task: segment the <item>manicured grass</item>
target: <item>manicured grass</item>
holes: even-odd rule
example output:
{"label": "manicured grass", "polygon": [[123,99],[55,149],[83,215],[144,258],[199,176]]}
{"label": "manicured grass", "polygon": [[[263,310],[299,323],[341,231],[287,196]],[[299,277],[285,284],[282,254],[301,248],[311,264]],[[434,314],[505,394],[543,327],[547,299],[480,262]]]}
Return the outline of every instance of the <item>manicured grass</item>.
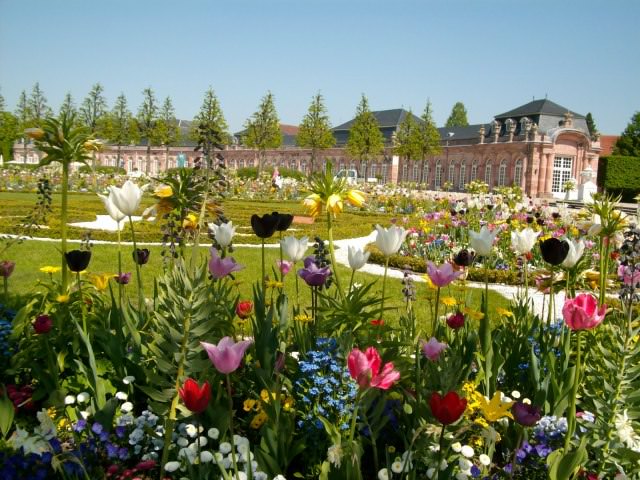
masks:
{"label": "manicured grass", "polygon": [[[259,239],[252,234],[250,219],[252,214],[262,215],[276,211],[305,217],[306,211],[301,201],[283,200],[248,200],[226,199],[221,202],[224,215],[238,227],[237,232],[242,235],[236,239],[236,243],[259,243]],[[385,226],[389,224],[392,216],[388,214],[364,211],[348,208],[334,220],[334,239],[350,238],[368,235],[378,223]],[[37,199],[35,193],[0,192],[0,233],[23,234],[18,225],[24,223],[24,218],[32,211]],[[69,196],[68,218],[70,223],[95,221],[95,214],[104,215],[106,212],[100,199],[95,194],[85,193],[74,193]],[[46,224],[48,228],[35,231],[32,235],[38,237],[60,238],[60,194],[52,194],[52,211],[48,216]],[[327,225],[326,216],[320,216],[311,224],[293,224],[293,233],[297,236],[307,236],[312,240],[316,235],[326,239]],[[136,236],[138,241],[161,242],[162,236],[160,223],[144,221],[136,224]],[[116,233],[90,229],[92,239],[116,241]],[[81,238],[88,230],[69,226],[69,238]],[[139,213],[156,202],[151,196],[145,194]],[[122,241],[131,240],[130,229],[125,228],[122,233]],[[267,243],[276,243],[276,238],[267,240]]]}
{"label": "manicured grass", "polygon": [[[38,270],[45,265],[60,266],[60,256],[58,243],[30,240],[18,245],[14,245],[4,254],[4,258],[16,261],[16,268],[9,280],[9,294],[25,294],[46,288],[43,284],[49,282],[49,275]],[[237,288],[241,299],[252,299],[252,285],[261,277],[261,248],[237,247],[232,255],[245,268],[236,274]],[[87,272],[82,278],[90,279],[92,274],[103,273],[117,273],[117,245],[94,245],[92,249],[92,258]],[[385,305],[393,309],[384,317],[393,325],[405,308],[402,295],[403,286],[399,279],[388,278],[386,292],[388,299]],[[153,281],[163,274],[163,260],[161,254],[161,247],[150,247],[151,255],[149,263],[142,267],[143,282],[146,296],[151,297],[153,290]],[[428,290],[424,283],[417,283],[417,299],[413,304],[418,320],[425,326],[429,324],[430,303],[435,295],[433,290]],[[129,297],[135,302],[137,291],[135,277],[135,267],[131,256],[132,246],[122,245],[123,271],[132,273],[131,283],[126,287]],[[373,291],[376,295],[381,296],[382,278],[370,274],[356,273],[354,281],[360,283],[376,281]],[[490,292],[489,304],[491,313],[498,307],[508,308],[508,300],[494,292]],[[294,271],[285,276],[285,290],[292,303],[296,299]],[[481,290],[469,289],[466,291],[467,305],[472,308],[479,309]],[[266,249],[266,263],[268,272],[273,279],[272,269],[279,256],[278,249]],[[299,303],[304,307],[310,307],[310,290],[300,278],[300,290]],[[351,271],[347,268],[339,266],[338,271],[344,288],[348,287]],[[459,287],[443,288],[440,297],[461,295]],[[202,247],[199,253],[202,262],[206,261],[209,255],[208,249]],[[190,259],[191,247],[186,250],[186,257]],[[440,305],[440,314],[444,313],[447,307]],[[77,248],[77,245],[71,244],[70,249]],[[59,273],[53,277],[59,280]]]}

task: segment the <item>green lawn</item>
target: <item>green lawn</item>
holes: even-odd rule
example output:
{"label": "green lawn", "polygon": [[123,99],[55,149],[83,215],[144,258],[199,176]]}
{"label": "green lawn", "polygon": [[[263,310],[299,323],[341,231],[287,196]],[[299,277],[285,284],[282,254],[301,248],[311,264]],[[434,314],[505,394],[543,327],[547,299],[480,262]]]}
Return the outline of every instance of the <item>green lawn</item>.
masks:
{"label": "green lawn", "polygon": [[[9,280],[9,294],[25,294],[46,288],[41,283],[49,281],[49,275],[38,270],[45,265],[60,266],[60,255],[57,243],[32,240],[13,246],[5,253],[4,258],[16,261],[15,271]],[[238,247],[232,256],[246,268],[236,274],[240,298],[251,299],[253,283],[260,279],[260,248]],[[95,273],[117,273],[117,245],[94,245],[92,249],[92,258],[85,279]],[[143,280],[146,296],[152,296],[154,278],[159,277],[163,271],[161,247],[150,247],[151,253],[150,262],[142,268]],[[402,299],[402,284],[400,280],[389,278],[387,285],[387,305],[394,308],[386,316],[389,321],[394,322],[405,308]],[[414,306],[418,319],[427,325],[430,308],[427,299],[434,297],[434,292],[427,290],[424,283],[417,283],[417,299]],[[131,258],[131,246],[123,246],[123,271],[133,272],[131,283],[126,287],[131,299],[136,299],[135,266]],[[357,273],[354,281],[360,283],[377,281],[374,291],[381,295],[382,278],[367,274]],[[467,305],[479,310],[481,290],[468,289],[467,294]],[[509,302],[500,295],[490,292],[490,306],[493,311],[498,307],[506,308]],[[285,279],[285,289],[292,301],[296,298],[293,271]],[[310,290],[300,279],[300,303],[304,306],[310,306]],[[266,249],[266,261],[269,272],[279,257],[278,249]],[[339,274],[344,287],[348,285],[351,272],[348,268],[339,267]],[[441,296],[457,295],[458,290],[444,288]],[[208,257],[208,250],[202,247],[200,255],[203,262]],[[440,313],[444,312],[445,306],[440,306]],[[78,248],[73,243],[69,249]]]}

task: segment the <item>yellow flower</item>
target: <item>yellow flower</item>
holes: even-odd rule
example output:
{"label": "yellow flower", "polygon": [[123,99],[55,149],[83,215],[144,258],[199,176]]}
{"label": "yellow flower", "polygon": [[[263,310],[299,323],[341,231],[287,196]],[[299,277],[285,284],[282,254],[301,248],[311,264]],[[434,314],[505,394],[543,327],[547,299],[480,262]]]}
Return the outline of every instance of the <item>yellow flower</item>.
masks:
{"label": "yellow flower", "polygon": [[265,286],[268,288],[283,288],[284,285],[283,282],[282,282],[275,280],[268,280],[265,282]]}
{"label": "yellow flower", "polygon": [[513,319],[514,315],[513,312],[507,309],[501,307],[497,307],[496,309],[496,313],[501,316],[508,317],[512,317]]}
{"label": "yellow flower", "polygon": [[320,214],[322,207],[322,200],[318,194],[311,194],[303,200],[303,204],[307,209],[309,214],[314,217],[318,216]]}
{"label": "yellow flower", "polygon": [[477,310],[472,309],[468,307],[464,307],[462,310],[465,315],[469,318],[473,320],[480,320],[484,317],[484,313],[481,312]]}
{"label": "yellow flower", "polygon": [[294,402],[292,397],[287,397],[284,399],[283,406],[283,410],[287,412],[292,411],[293,409]]}
{"label": "yellow flower", "polygon": [[426,275],[422,275],[422,279],[425,281],[427,289],[431,289],[435,290],[436,288],[436,287],[431,280],[429,276],[425,274]]}
{"label": "yellow flower", "polygon": [[270,400],[269,396],[273,399],[275,400],[276,396],[276,394],[275,392],[271,392],[271,396],[269,393],[266,389],[262,389],[260,393],[260,396],[263,402],[268,404],[269,402],[270,404]]}
{"label": "yellow flower", "polygon": [[457,300],[453,297],[449,296],[446,296],[441,298],[441,303],[445,305],[445,306],[452,307],[457,305]]}
{"label": "yellow flower", "polygon": [[335,215],[342,212],[343,208],[343,202],[341,196],[335,193],[331,194],[327,200],[327,204],[326,206],[327,212],[331,212]]}
{"label": "yellow flower", "polygon": [[477,417],[479,418],[474,419],[474,424],[478,425],[484,428],[487,428],[489,425],[485,419],[481,417]]}
{"label": "yellow flower", "polygon": [[103,143],[96,139],[90,139],[85,142],[84,141],[83,148],[87,151],[94,151],[96,152],[102,150],[103,146]]}
{"label": "yellow flower", "polygon": [[154,191],[154,196],[158,197],[159,198],[167,198],[173,196],[173,191],[171,186],[169,185],[164,185],[164,184],[156,187]]}
{"label": "yellow flower", "polygon": [[60,272],[61,268],[62,267],[56,266],[44,266],[44,267],[39,268],[40,272],[51,274],[52,274]]}
{"label": "yellow flower", "polygon": [[312,318],[312,317],[306,314],[299,314],[294,317],[294,320],[298,321],[302,323],[307,323],[311,322]]}
{"label": "yellow flower", "polygon": [[182,229],[194,229],[198,226],[197,218],[194,214],[190,213],[186,217],[183,221]]}
{"label": "yellow flower", "polygon": [[30,138],[35,140],[39,140],[43,138],[45,134],[44,130],[40,128],[29,128],[24,130],[24,132],[26,136]]}
{"label": "yellow flower", "polygon": [[103,291],[107,289],[109,280],[114,275],[110,274],[96,274],[92,276],[91,281],[98,291]]}
{"label": "yellow flower", "polygon": [[256,406],[257,402],[256,400],[252,399],[248,399],[243,402],[243,410],[247,412],[248,412],[252,410],[257,410]]}
{"label": "yellow flower", "polygon": [[478,398],[480,404],[479,408],[484,416],[489,422],[493,422],[503,417],[513,418],[513,417],[509,410],[514,402],[502,402],[502,392],[497,391],[489,402],[483,395]]}
{"label": "yellow flower", "polygon": [[355,189],[348,191],[347,196],[347,202],[351,204],[352,206],[357,207],[361,207],[364,203],[366,199],[365,194],[361,191]]}
{"label": "yellow flower", "polygon": [[259,428],[264,424],[267,419],[268,418],[266,413],[265,412],[261,410],[254,417],[250,423],[250,427],[254,429],[258,429]]}
{"label": "yellow flower", "polygon": [[484,440],[482,437],[478,436],[474,436],[471,440],[471,446],[477,449],[479,449],[483,447],[484,445]]}
{"label": "yellow flower", "polygon": [[65,303],[69,302],[70,298],[69,295],[63,294],[64,295],[59,295],[56,297],[56,301],[60,303]]}

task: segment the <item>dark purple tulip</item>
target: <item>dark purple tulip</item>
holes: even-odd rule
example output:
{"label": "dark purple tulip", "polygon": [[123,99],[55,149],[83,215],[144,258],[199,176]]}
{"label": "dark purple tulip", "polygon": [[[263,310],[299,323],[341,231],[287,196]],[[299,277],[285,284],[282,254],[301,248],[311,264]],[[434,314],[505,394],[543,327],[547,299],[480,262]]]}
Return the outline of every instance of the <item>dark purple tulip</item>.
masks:
{"label": "dark purple tulip", "polygon": [[511,410],[515,421],[522,425],[526,427],[530,427],[534,425],[539,421],[541,417],[541,413],[540,408],[534,405],[526,404],[522,402],[517,402],[513,404]]}
{"label": "dark purple tulip", "polygon": [[461,267],[467,267],[474,263],[475,255],[467,249],[462,249],[453,257],[453,262],[457,265]]}
{"label": "dark purple tulip", "polygon": [[131,272],[124,273],[124,272],[117,275],[116,274],[114,278],[117,284],[125,285],[129,284],[132,275]]}
{"label": "dark purple tulip", "polygon": [[277,212],[273,212],[271,216],[276,216],[278,219],[278,223],[276,229],[278,231],[285,231],[291,226],[293,219],[293,215],[289,214],[281,214]]}
{"label": "dark purple tulip", "polygon": [[251,225],[254,232],[259,238],[270,238],[274,234],[278,227],[279,223],[279,214],[266,214],[261,217],[255,214],[251,218]]}
{"label": "dark purple tulip", "polygon": [[566,258],[569,252],[570,247],[568,242],[554,237],[540,242],[540,248],[543,259],[548,263],[556,266],[561,264]]}
{"label": "dark purple tulip", "polygon": [[8,260],[4,260],[0,262],[0,277],[4,277],[6,278],[10,277],[14,270],[15,266],[15,262]]}
{"label": "dark purple tulip", "polygon": [[149,249],[145,248],[141,249],[135,249],[133,253],[133,261],[139,265],[144,265],[148,263],[149,259],[150,253]]}
{"label": "dark purple tulip", "polygon": [[298,270],[298,274],[310,287],[318,287],[324,285],[327,279],[331,274],[330,267],[328,266],[321,268],[318,267],[313,256],[307,256],[304,261],[304,268]]}
{"label": "dark purple tulip", "polygon": [[43,315],[39,315],[33,323],[33,327],[36,334],[45,334],[49,332],[52,328],[53,324],[52,319],[48,315],[44,314]]}
{"label": "dark purple tulip", "polygon": [[66,261],[69,268],[73,272],[80,272],[86,270],[89,264],[91,257],[91,252],[83,250],[73,250],[65,253]]}

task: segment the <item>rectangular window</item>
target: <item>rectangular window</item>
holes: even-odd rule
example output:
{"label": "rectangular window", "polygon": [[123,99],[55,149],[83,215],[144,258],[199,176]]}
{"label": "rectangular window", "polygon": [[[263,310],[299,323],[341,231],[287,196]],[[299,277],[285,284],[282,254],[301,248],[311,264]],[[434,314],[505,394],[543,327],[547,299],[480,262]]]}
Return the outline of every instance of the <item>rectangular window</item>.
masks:
{"label": "rectangular window", "polygon": [[402,176],[401,181],[407,181],[408,170],[408,166],[405,164],[404,163],[402,170]]}
{"label": "rectangular window", "polygon": [[419,168],[417,164],[413,166],[413,170],[412,179],[413,182],[417,182],[419,179],[418,180]]}
{"label": "rectangular window", "polygon": [[563,185],[572,178],[572,169],[573,157],[562,157],[556,156],[553,163],[552,186],[552,193],[561,193],[563,190]]}
{"label": "rectangular window", "polygon": [[381,179],[382,183],[386,183],[387,179],[387,165],[383,163],[382,168]]}

